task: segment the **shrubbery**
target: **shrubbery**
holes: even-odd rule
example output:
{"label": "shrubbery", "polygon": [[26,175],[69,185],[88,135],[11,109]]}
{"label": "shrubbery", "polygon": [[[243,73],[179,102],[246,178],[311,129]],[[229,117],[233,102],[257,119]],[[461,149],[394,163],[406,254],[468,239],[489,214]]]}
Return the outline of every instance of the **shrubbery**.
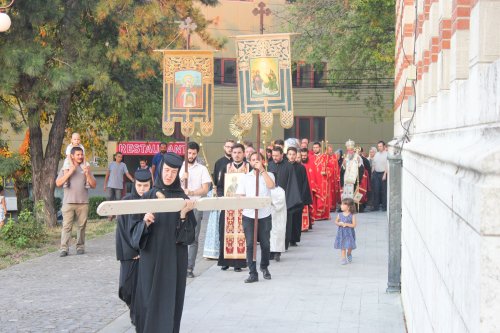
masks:
{"label": "shrubbery", "polygon": [[102,218],[102,217],[98,215],[96,211],[99,204],[106,200],[106,197],[102,196],[95,196],[89,198],[89,206],[88,219],[98,219]]}
{"label": "shrubbery", "polygon": [[17,222],[10,218],[1,230],[2,235],[6,242],[12,245],[20,248],[31,247],[41,243],[46,239],[47,235],[44,224],[41,222],[37,221],[33,213],[28,210],[23,210],[18,216],[18,220]]}
{"label": "shrubbery", "polygon": [[[32,199],[28,198],[24,198],[21,202],[22,211],[23,210],[27,210],[31,212],[34,212],[34,203]],[[54,200],[54,204],[55,210],[56,212],[60,210],[62,206],[62,199],[57,197],[55,197]]]}

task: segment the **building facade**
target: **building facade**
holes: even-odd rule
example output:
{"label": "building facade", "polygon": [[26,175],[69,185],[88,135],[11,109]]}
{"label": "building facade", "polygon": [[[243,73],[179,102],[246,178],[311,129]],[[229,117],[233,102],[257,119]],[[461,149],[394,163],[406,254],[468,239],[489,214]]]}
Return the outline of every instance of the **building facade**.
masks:
{"label": "building facade", "polygon": [[[275,139],[293,137],[307,137],[312,141],[325,139],[336,148],[344,148],[346,140],[351,139],[366,149],[375,145],[378,140],[390,140],[393,136],[393,127],[392,120],[376,123],[371,120],[363,101],[346,101],[344,98],[332,95],[325,87],[326,83],[325,68],[316,69],[311,65],[297,59],[293,73],[293,88],[295,120],[293,129],[285,130],[279,126],[279,122],[275,116],[274,125],[265,138],[269,142]],[[215,130],[211,136],[202,138],[209,166],[223,153],[222,146],[226,139],[237,139],[230,134],[229,125],[231,118],[239,112],[238,95],[236,84],[236,59],[235,42],[230,36],[260,33],[260,17],[254,15],[253,11],[261,1],[257,0],[221,0],[217,7],[209,7],[200,5],[200,9],[206,18],[214,21],[207,30],[213,37],[227,40],[224,48],[215,52],[214,70],[215,74]],[[266,5],[271,11],[271,15],[264,17],[264,33],[283,33],[283,22],[278,19],[291,3],[285,0],[266,0]],[[138,167],[138,155],[128,156],[125,151],[124,160],[131,171]],[[22,136],[9,131],[8,135],[11,148],[16,149],[22,141]],[[120,142],[108,140],[108,162],[113,160],[113,155],[120,146]],[[99,161],[98,165],[92,167],[97,176],[102,177],[105,173],[107,165],[106,161]],[[194,33],[191,40],[193,49],[209,49]],[[256,142],[256,126],[254,120],[254,126],[244,139]],[[387,88],[388,110],[392,107],[392,88]],[[184,141],[179,129],[170,141]],[[139,135],[130,140],[135,141],[147,141]],[[165,138],[157,137],[154,142],[161,141]],[[161,94],[162,87],[158,86],[158,93]],[[152,153],[146,155],[151,159]]]}
{"label": "building facade", "polygon": [[500,179],[499,163],[500,159],[500,40],[498,36],[500,16],[500,2],[489,0],[397,0],[396,41],[395,122],[394,131],[404,144],[402,150],[402,242],[401,283],[403,304],[409,332],[500,332],[500,275]]}

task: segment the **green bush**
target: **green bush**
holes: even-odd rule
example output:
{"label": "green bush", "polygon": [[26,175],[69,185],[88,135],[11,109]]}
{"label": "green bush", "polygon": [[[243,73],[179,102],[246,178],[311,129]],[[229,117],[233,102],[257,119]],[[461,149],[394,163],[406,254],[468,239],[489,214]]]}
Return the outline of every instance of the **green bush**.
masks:
{"label": "green bush", "polygon": [[20,247],[18,248],[32,247],[41,243],[46,239],[47,235],[44,224],[36,221],[36,219],[32,212],[24,210],[19,214],[17,222],[10,218],[8,220],[5,226],[1,230],[2,235],[6,242],[13,246]]}
{"label": "green bush", "polygon": [[25,198],[21,200],[21,208],[23,211],[26,210],[30,212],[33,212],[34,210],[34,203],[32,199],[28,198]]}
{"label": "green bush", "polygon": [[[35,211],[34,210],[34,203],[32,199],[28,198],[24,198],[21,202],[22,210],[27,210],[31,212]],[[56,212],[60,210],[62,206],[62,199],[57,197],[55,197],[54,200],[54,204],[55,210]]]}
{"label": "green bush", "polygon": [[95,196],[89,198],[89,208],[88,219],[98,219],[102,218],[102,217],[98,215],[96,211],[99,204],[106,200],[106,197],[102,196]]}

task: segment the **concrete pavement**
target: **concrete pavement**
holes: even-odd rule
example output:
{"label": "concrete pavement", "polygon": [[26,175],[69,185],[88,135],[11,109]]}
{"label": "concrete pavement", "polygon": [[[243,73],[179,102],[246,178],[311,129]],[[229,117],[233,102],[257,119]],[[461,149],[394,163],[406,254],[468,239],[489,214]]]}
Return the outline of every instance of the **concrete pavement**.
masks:
{"label": "concrete pavement", "polygon": [[[323,333],[342,332],[391,332],[398,333],[405,332],[400,294],[386,294],[387,280],[387,225],[385,212],[358,214],[357,243],[358,249],[353,252],[353,263],[345,266],[340,265],[340,251],[332,249],[337,227],[330,221],[318,221],[311,232],[303,233],[301,242],[298,247],[291,247],[279,263],[272,261],[269,269],[272,275],[272,280],[264,280],[260,274],[258,283],[248,285],[243,282],[249,272],[237,273],[231,270],[223,272],[215,264],[193,280],[188,280],[181,331],[194,333],[209,332],[300,332]],[[127,312],[100,332],[123,332],[130,333],[135,332],[129,321]]]}
{"label": "concrete pavement", "polygon": [[[304,233],[299,247],[290,248],[279,263],[271,261],[270,269],[272,280],[264,280],[261,274],[259,283],[243,284],[248,272],[221,271],[214,262],[199,258],[195,271],[198,276],[188,281],[181,332],[288,332],[405,332],[400,294],[386,294],[387,274],[387,224],[384,212],[358,214],[357,243],[358,249],[353,252],[353,264],[340,266],[339,251],[333,249],[336,228],[332,221],[318,221],[312,232]],[[117,287],[119,266],[114,256],[114,235],[110,235],[88,242],[86,255],[76,256],[73,248],[68,258],[60,258],[54,253],[0,271],[0,306],[4,309],[0,313],[0,332],[135,332],[130,324],[126,308],[117,296]]]}

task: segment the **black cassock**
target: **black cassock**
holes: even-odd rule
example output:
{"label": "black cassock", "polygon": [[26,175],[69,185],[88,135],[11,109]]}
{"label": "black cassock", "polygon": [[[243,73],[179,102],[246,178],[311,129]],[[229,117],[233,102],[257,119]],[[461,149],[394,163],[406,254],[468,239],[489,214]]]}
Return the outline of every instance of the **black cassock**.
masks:
{"label": "black cassock", "polygon": [[302,229],[302,214],[304,206],[312,204],[311,192],[307,176],[307,171],[303,165],[299,163],[292,163],[293,168],[294,168],[300,193],[300,196],[302,200],[302,205],[294,210],[292,217],[292,227],[291,242],[300,242]]}
{"label": "black cassock", "polygon": [[276,185],[284,189],[285,193],[287,212],[286,237],[285,238],[285,248],[288,249],[292,234],[292,214],[297,210],[301,210],[303,206],[302,200],[297,182],[297,179],[294,168],[287,160],[283,159],[280,163],[269,163],[268,171],[273,173],[275,175]]}
{"label": "black cassock", "polygon": [[[219,217],[219,236],[220,248],[218,262],[218,266],[226,267],[243,268],[247,267],[246,259],[228,259],[224,258],[224,247],[225,225],[225,210],[221,210]],[[232,159],[230,160],[225,157],[223,157],[216,162],[219,163],[220,161],[219,168],[216,166],[214,169],[214,175],[217,175],[217,180],[216,184],[217,188],[217,195],[220,197],[224,197],[225,177],[226,172],[227,174],[228,164],[233,162]],[[251,169],[248,163],[243,161],[240,165],[244,165],[247,164],[249,169]]]}
{"label": "black cassock", "polygon": [[[179,332],[184,300],[186,283],[188,252],[188,246],[176,244],[176,227],[180,217],[180,211],[170,213],[155,213],[155,221],[148,228],[144,222],[137,225],[133,232],[134,245],[140,246],[140,261],[135,302],[135,323],[137,332],[153,333],[166,332]],[[163,185],[161,173],[155,183],[155,188],[143,194],[143,199],[152,199],[157,197],[156,192],[161,191],[166,198],[187,198],[180,186],[179,178],[177,177],[173,184],[169,186]],[[196,222],[193,212],[189,212],[185,219],[192,219],[196,226]],[[164,168],[162,163],[159,170]]]}
{"label": "black cassock", "polygon": [[221,197],[224,196],[224,177],[223,175],[225,172],[227,164],[231,162],[233,160],[224,156],[217,160],[214,166],[213,179],[214,184],[217,188],[217,196]]}
{"label": "black cassock", "polygon": [[[134,320],[133,307],[137,282],[137,276],[139,260],[135,259],[139,254],[139,250],[133,247],[131,234],[137,223],[143,223],[143,214],[132,214],[128,215],[121,215],[117,216],[116,238],[116,254],[117,258],[120,262],[119,295],[119,298],[125,302],[130,309],[130,316],[132,320]],[[129,200],[140,199],[140,196],[136,193],[134,187],[134,191],[123,198],[123,200]]]}

